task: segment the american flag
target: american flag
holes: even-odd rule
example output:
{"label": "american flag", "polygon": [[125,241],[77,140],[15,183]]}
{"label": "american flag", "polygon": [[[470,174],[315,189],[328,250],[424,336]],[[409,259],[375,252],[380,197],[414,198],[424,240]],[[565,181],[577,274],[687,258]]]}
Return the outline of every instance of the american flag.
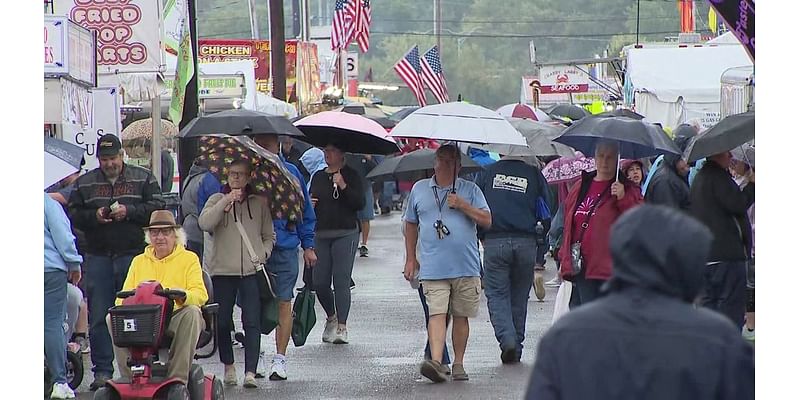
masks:
{"label": "american flag", "polygon": [[394,69],[400,77],[407,85],[417,99],[420,106],[426,106],[426,100],[424,88],[420,75],[421,70],[418,46],[415,45],[408,51],[406,55],[395,64]]}
{"label": "american flag", "polygon": [[348,37],[351,31],[352,19],[352,3],[357,2],[354,0],[336,0],[333,18],[331,36],[331,50],[345,49],[349,44],[353,37]]}
{"label": "american flag", "polygon": [[357,13],[355,19],[356,23],[354,25],[355,32],[354,36],[361,51],[365,53],[369,48],[369,31],[371,23],[371,0],[353,0],[359,3],[360,7],[357,7]]}
{"label": "american flag", "polygon": [[449,96],[443,71],[438,46],[434,46],[428,50],[420,60],[422,73],[422,80],[428,87],[440,103],[449,102]]}

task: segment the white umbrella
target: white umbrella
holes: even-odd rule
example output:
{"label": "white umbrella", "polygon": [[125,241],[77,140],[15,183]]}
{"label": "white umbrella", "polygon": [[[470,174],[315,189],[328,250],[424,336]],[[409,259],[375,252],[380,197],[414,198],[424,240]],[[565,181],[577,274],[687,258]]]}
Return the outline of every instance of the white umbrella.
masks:
{"label": "white umbrella", "polygon": [[44,188],[47,188],[54,184],[59,182],[62,179],[80,170],[71,165],[67,162],[45,151],[44,156],[45,169],[44,170]]}
{"label": "white umbrella", "polygon": [[85,149],[70,143],[49,137],[45,137],[44,142],[44,189],[58,182],[62,179],[80,170],[84,154]]}
{"label": "white umbrella", "polygon": [[452,102],[423,107],[410,114],[394,127],[391,136],[431,139],[482,144],[502,144],[527,146],[525,139],[506,119],[496,112],[479,106],[461,102]]}

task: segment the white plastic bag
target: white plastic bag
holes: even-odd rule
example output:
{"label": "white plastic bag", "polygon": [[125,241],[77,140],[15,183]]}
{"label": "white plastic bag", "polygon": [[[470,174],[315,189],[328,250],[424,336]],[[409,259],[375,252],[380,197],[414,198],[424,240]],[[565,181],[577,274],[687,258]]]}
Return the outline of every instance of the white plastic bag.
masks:
{"label": "white plastic bag", "polygon": [[572,283],[568,281],[562,281],[558,291],[556,297],[552,321],[553,325],[558,319],[569,311],[569,305],[573,287]]}

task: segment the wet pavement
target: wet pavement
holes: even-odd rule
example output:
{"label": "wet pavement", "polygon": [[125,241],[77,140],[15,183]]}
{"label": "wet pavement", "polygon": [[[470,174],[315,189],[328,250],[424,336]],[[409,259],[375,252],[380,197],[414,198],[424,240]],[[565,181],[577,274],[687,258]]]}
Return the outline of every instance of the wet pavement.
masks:
{"label": "wet pavement", "polygon": [[[275,382],[260,378],[258,389],[244,389],[241,385],[243,370],[243,349],[235,348],[236,367],[240,375],[240,386],[225,388],[226,399],[296,398],[301,399],[423,399],[430,398],[519,399],[524,394],[534,359],[536,344],[550,324],[556,290],[548,287],[545,302],[538,302],[532,292],[529,302],[525,347],[521,365],[501,365],[499,348],[494,336],[484,298],[477,318],[470,320],[471,331],[465,358],[465,368],[470,377],[470,381],[433,384],[419,374],[419,364],[422,360],[426,334],[422,309],[417,293],[403,277],[404,245],[400,227],[400,213],[396,211],[387,216],[377,216],[373,222],[369,242],[370,257],[356,259],[353,276],[357,286],[353,294],[350,318],[348,322],[349,344],[341,345],[322,343],[321,338],[324,322],[324,312],[317,303],[317,322],[305,346],[296,349],[290,342],[288,353],[288,380]],[[93,399],[87,385],[92,381],[89,358],[86,354],[86,375],[78,394],[79,399]],[[222,375],[222,366],[216,354],[210,359],[199,361],[205,371]],[[274,353],[274,334],[262,337],[262,348],[267,350],[267,364]],[[545,281],[555,276],[553,261],[548,259]],[[241,328],[237,313],[235,324]],[[452,349],[450,337],[447,348]]]}

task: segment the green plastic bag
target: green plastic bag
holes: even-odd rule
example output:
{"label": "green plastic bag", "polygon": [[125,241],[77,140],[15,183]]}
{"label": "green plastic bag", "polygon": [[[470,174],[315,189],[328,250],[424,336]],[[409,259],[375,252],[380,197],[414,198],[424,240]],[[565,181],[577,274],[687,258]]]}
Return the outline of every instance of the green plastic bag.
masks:
{"label": "green plastic bag", "polygon": [[315,302],[315,295],[307,285],[297,296],[293,308],[293,319],[292,332],[291,337],[296,348],[304,345],[308,336],[316,323]]}
{"label": "green plastic bag", "polygon": [[261,333],[266,335],[273,331],[278,326],[279,322],[278,300],[274,298],[270,298],[268,299],[261,299],[261,316],[260,321]]}

